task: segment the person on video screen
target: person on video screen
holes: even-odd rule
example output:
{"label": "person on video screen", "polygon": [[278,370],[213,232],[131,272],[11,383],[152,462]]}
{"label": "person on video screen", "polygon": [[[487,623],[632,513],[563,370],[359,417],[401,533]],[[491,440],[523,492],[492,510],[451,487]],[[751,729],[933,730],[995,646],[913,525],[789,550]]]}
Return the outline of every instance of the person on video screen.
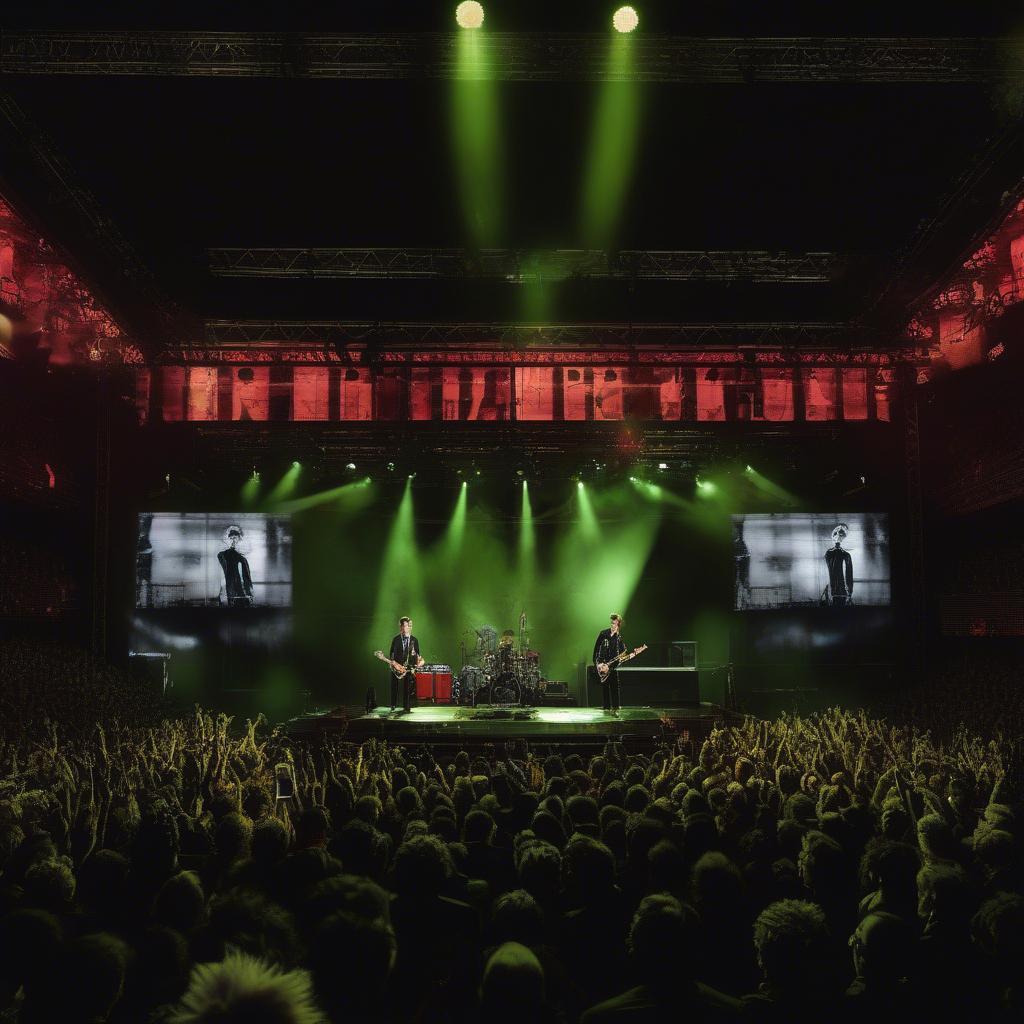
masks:
{"label": "person on video screen", "polygon": [[744,540],[742,520],[733,520],[733,556],[735,568],[735,602],[737,608],[746,608],[752,604],[752,594],[750,580],[750,566],[751,558],[748,546]]}
{"label": "person on video screen", "polygon": [[826,589],[827,603],[833,607],[843,607],[852,604],[854,579],[852,558],[851,554],[842,547],[842,542],[849,536],[849,527],[844,523],[838,523],[832,531],[833,546],[827,550],[824,557],[829,574],[829,583]]}
{"label": "person on video screen", "polygon": [[226,531],[225,538],[229,547],[219,552],[217,556],[224,575],[227,602],[231,606],[253,606],[253,590],[248,560],[236,549],[244,536],[243,530],[238,525],[232,525]]}

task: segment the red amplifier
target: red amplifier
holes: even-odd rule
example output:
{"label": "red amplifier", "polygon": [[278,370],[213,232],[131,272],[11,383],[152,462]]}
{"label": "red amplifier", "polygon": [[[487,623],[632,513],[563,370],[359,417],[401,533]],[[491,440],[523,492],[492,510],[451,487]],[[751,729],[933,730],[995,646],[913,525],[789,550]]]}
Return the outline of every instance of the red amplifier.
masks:
{"label": "red amplifier", "polygon": [[433,699],[434,681],[434,673],[420,670],[416,672],[415,676],[416,694],[415,694],[417,701],[424,701],[428,702]]}
{"label": "red amplifier", "polygon": [[438,664],[426,664],[418,671],[416,677],[417,700],[444,704],[451,703],[451,698],[453,677],[450,665]]}
{"label": "red amplifier", "polygon": [[453,676],[450,670],[446,672],[436,672],[434,675],[434,697],[435,703],[442,704],[450,704],[452,695]]}

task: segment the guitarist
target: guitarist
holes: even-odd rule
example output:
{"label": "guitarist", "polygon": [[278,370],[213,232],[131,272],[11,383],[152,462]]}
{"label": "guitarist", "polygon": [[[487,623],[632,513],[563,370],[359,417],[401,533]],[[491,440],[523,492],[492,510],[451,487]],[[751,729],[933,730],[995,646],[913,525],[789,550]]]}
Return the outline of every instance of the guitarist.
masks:
{"label": "guitarist", "polygon": [[[622,616],[614,612],[610,617],[610,627],[603,630],[597,636],[592,659],[598,671],[599,679],[601,669],[606,667],[611,659],[622,654],[627,650],[621,635],[621,629],[623,622]],[[604,710],[614,715],[619,714],[619,683],[617,667],[613,666],[602,683],[603,702]]]}
{"label": "guitarist", "polygon": [[[418,639],[412,633],[412,621],[410,617],[404,616],[399,619],[400,631],[392,640],[389,655],[390,660],[408,668],[422,666],[425,660],[421,657]],[[402,687],[404,712],[411,712],[411,693],[414,675],[407,671],[399,680],[393,670],[390,674],[391,688],[391,709],[395,710],[399,687]]]}

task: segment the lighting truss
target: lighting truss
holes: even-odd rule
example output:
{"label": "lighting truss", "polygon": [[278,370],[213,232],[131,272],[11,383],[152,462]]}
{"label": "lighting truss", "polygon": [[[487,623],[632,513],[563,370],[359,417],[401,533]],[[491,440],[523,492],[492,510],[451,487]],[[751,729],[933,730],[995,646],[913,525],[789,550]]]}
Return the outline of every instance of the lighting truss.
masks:
{"label": "lighting truss", "polygon": [[[776,82],[893,82],[988,83],[1024,73],[1021,54],[991,38],[800,37],[707,39],[639,33],[632,41],[634,57],[629,70],[616,69],[610,61],[606,34],[487,33],[488,48],[480,71],[492,80],[602,80],[612,76],[644,81],[723,83]],[[351,35],[235,32],[117,31],[24,31],[5,31],[0,42],[0,74],[51,74],[392,79],[455,77],[458,69],[457,33]]]}
{"label": "lighting truss", "polygon": [[515,282],[613,278],[676,281],[702,280],[749,281],[764,283],[816,283],[832,281],[842,275],[852,262],[848,257],[830,253],[791,253],[760,251],[726,251],[626,250],[610,252],[599,250],[549,250],[538,252],[504,249],[487,249],[476,252],[460,249],[397,248],[325,248],[242,247],[209,249],[209,264],[212,275],[222,277],[394,279],[471,278],[497,279]]}
{"label": "lighting truss", "polygon": [[867,329],[844,323],[722,323],[655,324],[583,323],[531,325],[504,323],[408,323],[313,321],[270,321],[215,319],[206,321],[206,347],[239,345],[268,347],[334,345],[416,350],[491,347],[513,351],[542,348],[608,348],[631,349],[640,346],[671,350],[747,346],[786,348],[796,346],[848,347],[854,343],[868,344],[877,341]]}

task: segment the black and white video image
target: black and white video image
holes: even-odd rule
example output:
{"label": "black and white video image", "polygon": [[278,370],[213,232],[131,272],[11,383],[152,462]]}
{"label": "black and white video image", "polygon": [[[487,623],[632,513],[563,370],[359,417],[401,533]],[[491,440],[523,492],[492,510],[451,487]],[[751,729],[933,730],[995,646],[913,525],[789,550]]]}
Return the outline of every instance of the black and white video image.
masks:
{"label": "black and white video image", "polygon": [[891,600],[888,515],[881,513],[797,513],[734,515],[732,519],[735,583],[734,606],[737,610],[756,609],[777,609],[818,606],[839,610],[855,606],[887,606]]}
{"label": "black and white video image", "polygon": [[142,609],[204,607],[237,608],[289,608],[292,598],[292,541],[290,517],[249,513],[144,513],[139,515],[136,563],[136,607]]}

